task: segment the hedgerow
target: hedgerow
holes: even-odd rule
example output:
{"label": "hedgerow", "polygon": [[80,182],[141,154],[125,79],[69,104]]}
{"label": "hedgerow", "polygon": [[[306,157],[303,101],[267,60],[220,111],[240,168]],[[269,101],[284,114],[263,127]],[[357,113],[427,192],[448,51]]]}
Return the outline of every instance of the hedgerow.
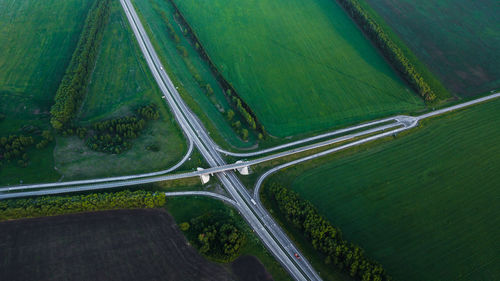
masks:
{"label": "hedgerow", "polygon": [[48,196],[25,199],[12,199],[0,201],[0,221],[5,220],[24,218],[40,217],[92,211],[116,209],[135,208],[153,208],[165,206],[165,195],[162,193],[157,193],[140,190],[132,192],[128,190],[114,193],[99,193],[84,195],[62,196]]}
{"label": "hedgerow", "polygon": [[96,0],[91,8],[85,21],[85,25],[70,63],[55,96],[55,103],[51,109],[51,123],[54,128],[60,130],[67,126],[69,122],[73,119],[85,94],[88,82],[95,64],[104,29],[109,19],[111,0]]}

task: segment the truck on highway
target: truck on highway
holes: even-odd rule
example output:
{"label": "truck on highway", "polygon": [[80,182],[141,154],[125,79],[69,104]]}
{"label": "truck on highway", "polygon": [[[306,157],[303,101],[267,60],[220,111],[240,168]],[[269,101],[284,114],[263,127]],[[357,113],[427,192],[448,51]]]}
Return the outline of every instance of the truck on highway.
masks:
{"label": "truck on highway", "polygon": [[251,199],[251,201],[253,205],[257,205],[255,200],[253,199]]}

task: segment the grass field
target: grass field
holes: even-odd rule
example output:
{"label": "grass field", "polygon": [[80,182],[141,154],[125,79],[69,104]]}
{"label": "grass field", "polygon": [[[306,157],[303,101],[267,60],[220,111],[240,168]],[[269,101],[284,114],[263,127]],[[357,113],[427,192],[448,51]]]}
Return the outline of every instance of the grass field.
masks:
{"label": "grass field", "polygon": [[331,0],[233,1],[226,0],[206,1],[185,0],[176,2],[204,45],[212,59],[255,113],[271,135],[282,137],[316,131],[395,113],[422,109],[423,103],[401,80],[336,2]]}
{"label": "grass field", "polygon": [[499,197],[500,174],[496,171],[500,168],[500,109],[500,100],[496,100],[425,122],[423,127],[392,140],[331,156],[288,169],[272,177],[299,192],[302,197],[314,203],[324,215],[343,231],[345,238],[359,244],[372,257],[383,265],[396,280],[496,280],[500,277],[499,238],[500,206],[496,201]]}
{"label": "grass field", "polygon": [[[55,0],[42,1],[24,0],[15,1],[11,0],[0,1],[0,113],[6,117],[0,124],[0,136],[7,136],[13,134],[22,134],[22,128],[27,125],[36,127],[41,130],[49,128],[49,110],[61,78],[76,46],[86,16],[92,1],[72,0],[65,1]],[[55,145],[50,145],[42,150],[29,149],[28,153],[30,157],[30,164],[25,168],[13,163],[5,163],[0,169],[0,185],[17,184],[21,181],[26,182],[55,181],[61,177],[54,169],[54,161],[52,151]]]}
{"label": "grass field", "polygon": [[29,121],[41,126],[47,126],[46,119],[55,93],[74,50],[88,10],[92,1],[72,0],[67,1],[53,0],[44,1],[22,0],[18,1],[10,0],[0,1],[0,113],[6,115],[6,120],[0,123],[1,135],[13,133]]}
{"label": "grass field", "polygon": [[196,249],[190,246],[170,215],[161,209],[147,209],[143,210],[119,210],[10,221],[0,223],[3,235],[0,244],[0,250],[4,258],[0,264],[0,275],[3,280],[176,280],[230,280],[247,281],[249,274],[241,267],[248,267],[255,271],[263,270],[262,266],[254,260],[246,258],[238,260],[227,267],[208,261],[197,253]]}
{"label": "grass field", "polygon": [[273,280],[277,281],[286,280],[290,280],[289,275],[285,272],[283,268],[266,249],[255,235],[247,224],[235,210],[216,200],[202,197],[181,197],[175,198],[167,198],[167,209],[175,219],[177,223],[188,222],[193,218],[200,216],[211,211],[222,211],[228,216],[232,217],[240,224],[238,225],[246,234],[246,241],[241,251],[242,256],[248,255],[257,257],[264,265],[266,269],[272,276]]}
{"label": "grass field", "polygon": [[[169,75],[178,87],[179,93],[204,124],[210,131],[214,139],[222,145],[226,145],[226,142],[232,146],[241,148],[250,147],[255,143],[252,140],[248,142],[243,142],[236,134],[225,119],[224,113],[230,108],[220,86],[212,75],[207,63],[202,60],[195,49],[186,38],[183,34],[179,26],[175,21],[173,15],[173,8],[168,1],[160,0],[149,0],[145,1],[132,1],[151,40]],[[184,46],[189,54],[188,58],[204,80],[211,85],[214,91],[214,95],[209,98],[201,88],[193,77],[186,64],[176,48],[176,44],[168,33],[167,26],[160,13],[161,11],[165,12],[169,21],[173,26],[180,39],[179,45]]]}
{"label": "grass field", "polygon": [[[174,119],[161,98],[161,94],[147,67],[118,0],[114,0],[112,4],[110,20],[104,32],[103,40],[95,69],[90,82],[87,94],[77,120],[82,125],[88,125],[93,122],[114,117],[118,117],[133,113],[136,108],[153,102],[160,106],[161,119],[152,122],[138,139],[134,140],[132,148],[124,154],[112,155],[92,151],[81,141],[75,137],[67,138],[63,137],[57,138],[57,146],[54,153],[58,170],[66,179],[72,179],[146,172],[165,169],[181,159],[183,154],[187,149],[186,143]],[[159,152],[148,151],[147,146],[157,144],[160,149]]]}
{"label": "grass field", "polygon": [[497,1],[493,0],[474,1],[460,0],[450,0],[438,1],[426,0],[420,1],[402,0],[364,0],[372,6],[416,54],[422,60],[439,76],[445,85],[456,94],[465,97],[500,88],[500,59],[498,55],[500,51],[500,26],[498,18],[499,6]]}

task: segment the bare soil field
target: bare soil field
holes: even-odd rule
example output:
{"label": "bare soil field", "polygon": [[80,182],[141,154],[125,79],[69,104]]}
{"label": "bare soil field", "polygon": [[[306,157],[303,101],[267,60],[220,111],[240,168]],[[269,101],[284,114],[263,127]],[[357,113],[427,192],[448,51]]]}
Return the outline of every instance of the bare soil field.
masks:
{"label": "bare soil field", "polygon": [[139,210],[127,210],[109,211],[10,221],[0,223],[0,280],[7,280],[179,280],[267,280],[269,275],[258,260],[251,256],[245,256],[238,259],[230,266],[224,266],[208,261],[189,245],[173,219],[164,209],[141,209]]}

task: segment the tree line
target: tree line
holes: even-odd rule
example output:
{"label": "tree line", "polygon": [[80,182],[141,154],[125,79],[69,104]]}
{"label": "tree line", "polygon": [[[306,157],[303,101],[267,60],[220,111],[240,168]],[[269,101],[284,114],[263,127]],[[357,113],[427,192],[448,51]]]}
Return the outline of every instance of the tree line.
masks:
{"label": "tree line", "polygon": [[161,193],[152,192],[140,190],[136,191],[127,191],[111,193],[97,193],[85,195],[61,196],[47,196],[24,199],[12,199],[0,201],[0,221],[23,218],[28,218],[49,216],[83,212],[88,212],[101,210],[143,208],[152,208],[163,207],[165,203],[165,195]]}
{"label": "tree line", "polygon": [[341,230],[333,226],[329,221],[322,217],[314,206],[309,201],[303,200],[293,191],[276,183],[273,183],[266,187],[266,193],[270,195],[269,199],[277,204],[280,211],[288,222],[305,234],[315,249],[325,256],[325,263],[330,264],[347,273],[358,280],[367,281],[372,281],[393,280],[381,265],[369,259],[360,247],[343,239]]}
{"label": "tree line", "polygon": [[201,253],[215,260],[223,262],[229,262],[235,259],[238,255],[245,241],[246,237],[244,233],[239,229],[233,219],[221,212],[217,211],[213,211],[192,219],[189,223],[185,222],[180,224],[181,230],[187,233],[188,236],[194,245]]}
{"label": "tree line", "polygon": [[403,77],[419,94],[423,98],[428,102],[432,102],[436,100],[436,95],[429,85],[411,62],[405,55],[401,49],[394,43],[383,29],[361,6],[357,0],[337,0],[358,24],[368,37],[377,45],[384,55],[402,75]]}
{"label": "tree line", "polygon": [[175,11],[175,15],[185,28],[185,34],[193,43],[200,55],[208,64],[213,74],[223,89],[229,102],[236,111],[241,114],[242,118],[252,129],[257,131],[263,138],[266,134],[264,126],[260,123],[255,114],[239,95],[234,88],[225,78],[213,62],[206,51],[195,33],[176,5],[175,1],[171,0],[168,0],[172,5]]}
{"label": "tree line", "polygon": [[73,119],[84,96],[95,63],[105,27],[108,21],[110,12],[110,4],[111,0],[96,0],[89,11],[78,43],[70,63],[55,95],[55,102],[51,109],[51,124],[55,129],[60,130],[67,126],[69,122]]}

